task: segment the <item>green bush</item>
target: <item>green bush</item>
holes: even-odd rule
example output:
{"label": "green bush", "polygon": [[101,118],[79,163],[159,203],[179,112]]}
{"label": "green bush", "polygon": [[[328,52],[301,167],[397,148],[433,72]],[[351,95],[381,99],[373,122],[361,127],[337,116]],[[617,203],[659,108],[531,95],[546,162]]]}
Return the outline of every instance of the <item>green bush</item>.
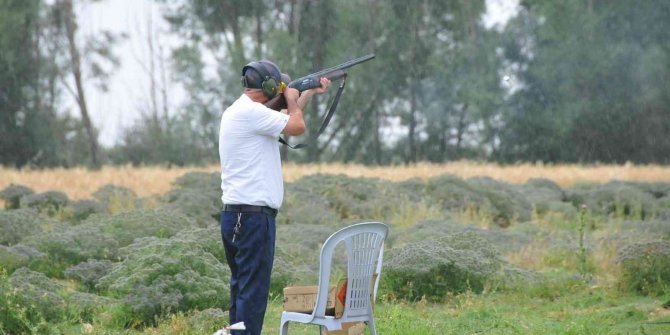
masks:
{"label": "green bush", "polygon": [[601,215],[618,218],[645,220],[654,217],[658,210],[654,196],[632,183],[617,181],[612,181],[605,184],[599,185],[576,185],[568,189],[568,193],[567,198],[576,206],[586,204],[591,212]]}
{"label": "green bush", "polygon": [[621,274],[620,283],[621,287],[627,290],[647,295],[658,295],[667,293],[670,288],[670,242],[662,240],[633,243],[622,247],[618,252],[615,262],[621,266]]}
{"label": "green bush", "polygon": [[473,187],[463,180],[453,175],[444,175],[430,179],[426,184],[426,194],[444,208],[452,211],[461,212],[469,211],[477,213],[482,212],[489,212],[493,206],[487,197],[479,193]]}
{"label": "green bush", "polygon": [[100,280],[97,287],[113,297],[119,298],[125,307],[119,310],[125,314],[118,317],[129,323],[138,322],[153,324],[155,317],[174,312],[210,308],[226,308],[229,301],[229,269],[218,261],[212,254],[195,245],[174,239],[146,238],[120,250],[127,258],[114,266],[111,272]]}
{"label": "green bush", "polygon": [[386,288],[398,297],[413,300],[421,299],[423,297],[439,301],[449,293],[459,293],[467,291],[481,292],[486,284],[502,269],[503,263],[495,247],[474,232],[457,233],[433,240],[410,243],[399,249],[392,249],[388,254],[383,277]]}
{"label": "green bush", "polygon": [[301,178],[287,186],[287,200],[282,212],[279,223],[328,224],[339,226],[351,221],[372,220],[386,220],[390,218],[399,205],[412,199],[412,195],[393,183],[375,178],[353,178],[343,175],[316,174]]}
{"label": "green bush", "polygon": [[65,278],[73,279],[80,282],[90,289],[94,289],[101,278],[111,272],[113,264],[110,260],[100,260],[90,259],[86,261],[66,269],[64,273]]}
{"label": "green bush", "polygon": [[42,229],[41,222],[42,220],[36,210],[32,209],[11,209],[13,210],[0,211],[0,244],[11,245],[18,243],[28,236],[41,233]]}
{"label": "green bush", "polygon": [[51,275],[56,276],[62,276],[63,271],[70,266],[91,259],[108,259],[113,260],[118,258],[118,253],[119,243],[112,235],[105,232],[99,227],[82,224],[68,229],[32,236],[24,241],[25,244],[46,253],[51,267],[45,270]]}
{"label": "green bush", "polygon": [[87,322],[93,322],[94,318],[100,313],[108,310],[110,306],[118,302],[114,299],[83,292],[73,292],[66,297],[67,307],[66,311],[71,320],[72,319]]}
{"label": "green bush", "polygon": [[99,202],[108,213],[118,213],[132,210],[141,207],[136,193],[132,190],[126,187],[108,184],[101,187],[92,194],[93,198]]}
{"label": "green bush", "polygon": [[5,270],[10,273],[14,271],[15,269],[26,266],[29,262],[29,257],[15,252],[9,247],[0,245],[0,270],[4,269]]}
{"label": "green bush", "polygon": [[220,216],[220,212],[222,207],[220,190],[217,194],[209,194],[200,190],[172,190],[161,199],[165,203],[160,207],[168,210],[178,212],[182,215],[186,216],[197,221],[199,225],[214,225],[218,222],[217,220]]}
{"label": "green bush", "polygon": [[206,224],[217,224],[222,206],[221,199],[221,181],[219,173],[191,172],[176,179],[170,191],[162,197],[165,208],[177,211],[198,221],[201,225]]}
{"label": "green bush", "polygon": [[86,227],[96,227],[116,240],[120,246],[125,246],[133,242],[135,238],[151,236],[162,237],[171,237],[179,231],[188,228],[193,228],[197,227],[196,222],[180,213],[163,209],[142,209],[110,216],[97,214],[90,217],[79,226]]}
{"label": "green bush", "polygon": [[532,215],[532,206],[524,194],[517,190],[512,186],[506,183],[500,182],[488,177],[475,177],[467,180],[467,183],[475,190],[481,194],[485,195],[493,206],[488,214],[492,217],[492,222],[499,227],[507,227],[514,222],[525,222],[530,220]]}
{"label": "green bush", "polygon": [[[66,300],[62,297],[62,293],[64,286],[52,280],[41,273],[30,270],[26,268],[20,268],[13,273],[9,278],[9,284],[16,294],[15,299],[17,305],[27,310],[29,315],[33,314],[47,321],[59,321],[65,319]],[[32,316],[31,316],[31,320],[39,320]]]}
{"label": "green bush", "polygon": [[20,201],[21,197],[29,195],[34,193],[34,191],[28,187],[21,185],[11,184],[1,191],[0,192],[0,199],[5,202],[5,209],[16,209],[20,208]]}
{"label": "green bush", "polygon": [[199,247],[213,255],[222,263],[225,264],[226,260],[221,235],[221,231],[219,226],[209,226],[205,228],[184,229],[175,235],[170,239],[176,241],[194,245]]}
{"label": "green bush", "polygon": [[105,212],[105,208],[102,204],[97,201],[93,200],[78,200],[80,201],[71,202],[68,207],[71,213],[73,221],[77,222],[81,222],[87,218],[91,215],[97,213],[101,213]]}
{"label": "green bush", "polygon": [[565,200],[565,192],[554,182],[548,179],[542,178],[532,178],[520,187],[520,191],[522,191],[527,199],[533,204],[544,202],[561,201]]}
{"label": "green bush", "polygon": [[65,193],[57,191],[48,191],[43,193],[31,194],[21,197],[20,203],[20,207],[25,208],[32,208],[51,217],[56,216],[69,203],[69,199]]}

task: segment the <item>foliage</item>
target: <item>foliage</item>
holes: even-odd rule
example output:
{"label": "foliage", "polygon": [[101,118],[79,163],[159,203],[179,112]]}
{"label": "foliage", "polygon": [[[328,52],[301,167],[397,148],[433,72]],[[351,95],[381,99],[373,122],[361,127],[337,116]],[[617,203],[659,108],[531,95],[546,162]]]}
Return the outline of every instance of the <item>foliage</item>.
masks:
{"label": "foliage", "polygon": [[649,241],[633,243],[622,247],[618,252],[615,260],[621,267],[622,272],[620,280],[621,287],[627,290],[648,295],[658,295],[667,293],[670,288],[670,242],[662,240]]}
{"label": "foliage", "polygon": [[91,259],[84,262],[80,263],[65,270],[64,274],[65,278],[73,279],[80,282],[90,289],[94,289],[97,284],[98,284],[99,280],[110,272],[113,266],[112,262],[108,260],[97,260]]}
{"label": "foliage", "polygon": [[10,273],[16,269],[27,265],[29,261],[29,257],[18,253],[11,249],[11,247],[0,245],[0,270],[6,271]]}
{"label": "foliage", "polygon": [[145,238],[121,250],[126,257],[122,262],[116,264],[110,273],[102,278],[97,287],[114,297],[120,298],[126,307],[127,314],[120,316],[129,322],[153,323],[156,317],[170,312],[186,311],[196,308],[223,308],[227,306],[229,295],[228,282],[224,279],[230,275],[227,267],[223,265],[211,254],[196,246],[173,239]]}
{"label": "foliage", "polygon": [[6,271],[0,267],[0,332],[5,333],[17,333],[15,334],[28,333],[30,330],[31,326],[34,321],[35,315],[31,315],[28,311],[17,302],[18,296],[20,293],[13,289],[9,282]]}
{"label": "foliage", "polygon": [[70,203],[68,207],[71,212],[72,220],[76,222],[80,222],[84,220],[93,214],[97,213],[101,213],[105,211],[105,209],[101,203],[97,201],[93,200],[78,200]]}
{"label": "foliage", "polygon": [[32,209],[12,209],[14,210],[0,211],[0,244],[11,245],[16,244],[28,236],[41,233],[42,232],[41,221],[42,220],[37,212]]}
{"label": "foliage", "polygon": [[660,78],[667,77],[668,49],[659,45],[667,38],[667,22],[661,14],[669,9],[665,1],[650,1],[641,6],[624,1],[611,1],[600,3],[577,1],[550,3],[539,1],[524,1],[517,16],[506,26],[504,53],[511,75],[524,85],[510,99],[509,109],[504,113],[505,125],[501,137],[499,157],[510,163],[520,159],[533,161],[626,162],[666,162],[670,143],[664,135],[668,126],[667,110],[668,94],[668,83]]}
{"label": "foliage", "polygon": [[198,226],[193,220],[177,212],[161,209],[141,209],[133,211],[109,216],[103,215],[94,215],[88,218],[85,222],[80,225],[83,227],[94,227],[111,236],[122,246],[128,245],[136,238],[150,236],[165,237],[169,237],[181,230],[187,228],[194,228]]}
{"label": "foliage", "polygon": [[44,258],[45,254],[25,245],[18,244],[9,247],[0,245],[0,267],[4,268],[10,274],[16,269],[21,267],[28,266],[38,263]]}
{"label": "foliage", "polygon": [[651,218],[655,215],[658,209],[652,195],[639,188],[635,184],[617,181],[611,181],[604,184],[591,187],[587,185],[578,185],[567,190],[568,198],[576,207],[585,204],[592,211],[598,214],[619,218],[636,219],[643,220]]}
{"label": "foliage", "polygon": [[473,232],[457,233],[436,239],[417,242],[389,251],[384,277],[388,289],[401,298],[416,300],[424,296],[433,300],[441,300],[449,293],[460,293],[468,291],[481,292],[489,281],[493,279],[501,268],[502,261],[496,249],[484,239]]}
{"label": "foliage", "polygon": [[35,313],[41,317],[48,321],[55,321],[63,318],[63,312],[66,306],[66,300],[61,296],[64,286],[54,281],[41,273],[32,271],[26,268],[22,268],[15,271],[9,278],[9,283],[16,292],[17,304],[30,310],[30,313]]}
{"label": "foliage", "polygon": [[221,202],[220,175],[216,173],[190,172],[180,177],[173,183],[173,187],[167,194],[162,197],[165,204],[164,208],[175,210],[195,220],[202,225],[219,222],[213,222],[211,218],[219,218],[221,209]]}
{"label": "foliage", "polygon": [[34,235],[24,241],[26,245],[33,247],[47,254],[52,269],[55,274],[61,276],[63,270],[72,265],[91,259],[116,259],[118,254],[119,243],[114,236],[104,232],[101,227],[86,225],[81,225],[58,231],[54,231],[46,234]]}
{"label": "foliage", "polygon": [[52,217],[59,213],[69,202],[69,199],[65,193],[58,191],[48,191],[43,193],[30,194],[21,198],[20,205],[23,208],[32,208],[42,213]]}
{"label": "foliage", "polygon": [[287,193],[286,206],[279,219],[280,223],[322,224],[339,226],[347,222],[366,220],[390,220],[400,209],[399,204],[405,203],[416,197],[408,191],[399,187],[394,183],[384,181],[374,178],[353,178],[343,175],[337,175],[315,174],[301,178],[287,186]]}
{"label": "foliage", "polygon": [[132,190],[126,187],[108,184],[101,187],[92,194],[93,197],[100,202],[100,203],[107,212],[113,213],[117,213],[132,210],[136,208],[138,199],[136,193]]}
{"label": "foliage", "polygon": [[426,194],[442,205],[446,209],[456,212],[464,212],[468,211],[475,212],[488,212],[493,206],[488,198],[478,192],[470,185],[459,177],[452,175],[443,175],[431,179],[426,184]]}
{"label": "foliage", "polygon": [[513,222],[523,222],[531,220],[532,207],[525,196],[510,185],[502,182],[496,181],[488,177],[475,177],[467,180],[467,183],[473,187],[477,191],[486,196],[492,205],[489,214],[493,223],[500,227],[507,227]]}
{"label": "foliage", "polygon": [[149,236],[170,237],[182,229],[196,226],[192,220],[171,211],[145,209],[114,215],[94,214],[79,225],[51,231],[45,234],[33,235],[24,243],[46,253],[52,264],[51,272],[60,277],[63,271],[70,266],[92,259],[105,260],[116,260],[119,256],[119,248],[131,243],[137,238]]}
{"label": "foliage", "polygon": [[5,202],[5,209],[9,210],[12,209],[16,209],[20,208],[20,201],[21,197],[35,193],[31,188],[21,185],[11,184],[1,191],[0,192],[0,199]]}

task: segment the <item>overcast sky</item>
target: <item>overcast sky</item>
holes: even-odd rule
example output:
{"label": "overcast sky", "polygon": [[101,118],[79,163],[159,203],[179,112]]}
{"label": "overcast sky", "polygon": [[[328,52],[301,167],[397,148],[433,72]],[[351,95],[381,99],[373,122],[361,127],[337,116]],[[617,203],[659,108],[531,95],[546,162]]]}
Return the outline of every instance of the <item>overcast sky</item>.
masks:
{"label": "overcast sky", "polygon": [[[107,0],[93,3],[78,2],[76,9],[79,21],[80,37],[85,38],[105,30],[128,35],[127,39],[114,48],[121,61],[120,67],[114,72],[108,84],[109,88],[108,92],[101,92],[94,87],[87,87],[86,93],[93,123],[100,132],[100,143],[105,146],[111,146],[116,143],[122,129],[131,126],[142,113],[149,110],[150,90],[148,67],[150,55],[147,41],[150,31],[156,42],[155,47],[156,58],[161,50],[165,59],[168,75],[169,106],[173,114],[184,96],[177,85],[170,85],[168,59],[170,50],[180,42],[169,33],[168,23],[163,20],[158,5],[149,0]],[[486,0],[487,12],[481,19],[487,28],[494,27],[500,29],[510,17],[514,16],[518,10],[519,0]],[[68,103],[70,110],[76,111],[72,99]],[[159,63],[157,59],[154,64],[158,69]]]}

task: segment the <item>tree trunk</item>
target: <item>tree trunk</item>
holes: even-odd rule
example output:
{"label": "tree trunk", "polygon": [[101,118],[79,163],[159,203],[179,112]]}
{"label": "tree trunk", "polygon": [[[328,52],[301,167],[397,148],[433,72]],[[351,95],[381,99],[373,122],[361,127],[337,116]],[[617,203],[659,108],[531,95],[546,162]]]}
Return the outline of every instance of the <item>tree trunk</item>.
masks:
{"label": "tree trunk", "polygon": [[82,78],[80,53],[76,43],[75,36],[77,27],[75,20],[75,16],[72,4],[72,0],[63,0],[61,3],[63,9],[66,32],[69,45],[69,50],[72,67],[72,72],[76,87],[76,98],[89,141],[92,168],[100,168],[100,163],[98,157],[98,147],[97,136],[88,113]]}

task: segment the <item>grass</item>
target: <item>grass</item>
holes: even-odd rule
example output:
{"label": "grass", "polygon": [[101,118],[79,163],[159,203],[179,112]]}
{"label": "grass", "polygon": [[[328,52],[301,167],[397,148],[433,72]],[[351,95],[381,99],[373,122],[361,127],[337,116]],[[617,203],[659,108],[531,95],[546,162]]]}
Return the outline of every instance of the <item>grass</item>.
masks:
{"label": "grass", "polygon": [[[444,304],[434,304],[425,302],[381,301],[375,307],[375,317],[378,334],[391,335],[421,334],[426,335],[467,334],[573,334],[577,335],[628,334],[670,334],[670,311],[661,307],[662,302],[670,297],[643,297],[626,294],[611,288],[587,284],[579,280],[567,278],[559,274],[555,280],[510,290],[477,294],[466,293],[448,297]],[[86,328],[92,334],[186,334],[200,334],[197,330],[190,327],[185,315],[175,315],[162,320],[157,327],[140,330],[117,331],[109,328],[103,323],[94,322],[89,325],[73,323],[59,325],[58,329],[67,334],[84,334]],[[269,302],[262,334],[277,334],[282,308],[281,298],[276,298]],[[289,334],[296,335],[318,334],[318,326],[290,323]]]}

